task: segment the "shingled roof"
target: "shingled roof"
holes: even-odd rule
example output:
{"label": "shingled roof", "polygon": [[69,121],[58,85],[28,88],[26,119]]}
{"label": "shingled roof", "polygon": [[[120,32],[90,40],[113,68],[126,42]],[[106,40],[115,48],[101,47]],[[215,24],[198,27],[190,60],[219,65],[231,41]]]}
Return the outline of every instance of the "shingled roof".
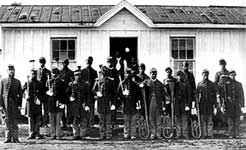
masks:
{"label": "shingled roof", "polygon": [[[98,19],[111,9],[114,6],[110,5],[65,5],[61,6],[53,5],[23,5],[19,6],[3,5],[0,9],[0,23],[96,23]],[[165,6],[135,5],[135,7],[148,17],[155,24],[232,24],[246,25],[246,7],[237,7],[215,6],[202,7],[198,6]]]}

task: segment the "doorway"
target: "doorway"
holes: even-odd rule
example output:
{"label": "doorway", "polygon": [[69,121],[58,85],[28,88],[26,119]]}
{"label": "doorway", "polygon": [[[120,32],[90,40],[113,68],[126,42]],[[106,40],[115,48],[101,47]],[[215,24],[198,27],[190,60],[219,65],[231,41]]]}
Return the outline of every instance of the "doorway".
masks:
{"label": "doorway", "polygon": [[138,63],[137,52],[137,48],[138,42],[137,44],[138,38],[136,37],[123,37],[125,38],[119,37],[110,37],[110,56],[115,57],[118,55],[123,59],[127,61],[127,64],[130,64],[131,60],[131,58],[135,58],[135,59]]}

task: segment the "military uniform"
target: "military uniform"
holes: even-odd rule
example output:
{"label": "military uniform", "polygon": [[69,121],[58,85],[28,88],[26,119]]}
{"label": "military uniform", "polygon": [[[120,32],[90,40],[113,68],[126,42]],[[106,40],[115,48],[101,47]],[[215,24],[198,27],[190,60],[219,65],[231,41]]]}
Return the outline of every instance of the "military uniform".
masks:
{"label": "military uniform", "polygon": [[[109,72],[104,69],[102,69],[103,74],[103,78],[101,78],[98,82],[96,89],[96,91],[100,92],[102,95],[98,97],[98,110],[100,122],[100,137],[103,138],[110,138],[112,137],[111,120],[111,106],[116,104],[115,103],[116,89],[113,87],[115,87],[114,83],[115,84],[113,79],[107,76],[108,73]],[[103,68],[105,68],[104,66]]]}
{"label": "military uniform", "polygon": [[[189,110],[191,103],[191,99],[190,90],[187,84],[188,83],[184,81],[185,76],[181,71],[179,72],[178,70],[177,75],[177,76],[181,76],[181,80],[176,83],[175,98],[174,109],[175,107],[174,111],[176,126],[177,133],[177,137],[183,136],[186,138],[188,138],[188,118]],[[185,110],[186,106],[189,109]]]}
{"label": "military uniform", "polygon": [[90,66],[85,68],[81,70],[81,76],[82,80],[84,80],[88,85],[89,86],[88,91],[88,104],[90,108],[89,124],[92,125],[94,124],[94,109],[95,105],[94,107],[95,100],[93,95],[93,91],[92,91],[95,81],[96,78],[98,77],[97,72],[96,70],[95,70]]}
{"label": "military uniform", "polygon": [[[149,118],[150,124],[151,138],[158,137],[156,138],[161,138],[162,128],[162,122],[161,117],[163,113],[163,107],[165,107],[165,97],[166,95],[164,90],[164,86],[158,79],[152,80],[154,79],[150,79],[147,81],[147,85],[149,89],[149,94],[148,101],[150,102],[149,107]],[[157,73],[156,68],[155,71],[152,67],[152,71],[150,72]]]}
{"label": "military uniform", "polygon": [[[53,78],[48,82],[50,82],[51,88],[53,92],[53,96],[49,96],[48,102],[50,119],[51,131],[51,135],[54,140],[57,136],[59,138],[62,136],[61,123],[63,113],[64,109],[65,100],[67,100],[63,97],[65,97],[65,83],[58,77],[54,78]],[[56,68],[52,70],[52,72],[57,73],[59,73],[59,70]]]}
{"label": "military uniform", "polygon": [[138,83],[141,80],[136,76],[132,77],[129,77],[124,79],[122,84],[123,84],[124,89],[127,89],[129,94],[125,95],[124,96],[123,103],[124,109],[123,107],[124,121],[124,137],[126,138],[131,137],[132,139],[136,138],[136,123],[137,115],[136,104],[141,97],[140,98],[141,93]]}
{"label": "military uniform", "polygon": [[[5,122],[6,126],[5,135],[6,142],[11,142],[12,137],[13,138],[13,142],[19,142],[18,139],[18,125],[17,120],[20,114],[18,107],[21,107],[22,101],[22,91],[21,84],[19,80],[13,77],[7,77],[9,78],[5,78],[1,81],[0,88],[0,107],[4,108],[3,109],[3,112],[5,116]],[[14,67],[13,66],[9,66],[9,69],[14,69]]]}
{"label": "military uniform", "polygon": [[73,130],[74,138],[77,139],[80,137],[80,138],[84,138],[86,133],[87,125],[87,113],[85,110],[85,106],[87,106],[88,86],[85,82],[84,80],[77,82],[74,81],[71,86],[72,95],[70,96],[75,99],[73,100],[70,99],[71,103],[70,104],[71,111],[72,110],[70,115],[73,121]]}
{"label": "military uniform", "polygon": [[[72,110],[69,103],[69,96],[71,95],[71,91],[69,89],[69,83],[73,81],[74,77],[74,75],[73,71],[68,68],[69,67],[64,67],[60,72],[60,79],[65,83],[66,91],[65,90],[66,94],[65,97],[67,108],[66,106],[63,113],[63,117],[62,119],[63,125],[70,124],[71,115],[70,115]],[[67,58],[63,63],[68,64],[69,64],[69,62]]]}
{"label": "military uniform", "polygon": [[[49,69],[48,71],[48,69],[44,67],[40,67],[37,71],[37,80],[41,82],[40,99],[42,103],[44,111],[43,117],[41,123],[41,125],[47,125],[49,123],[49,119],[48,102],[48,97],[46,93],[48,91],[48,87],[46,85],[48,77],[47,77],[48,75],[51,79],[51,73]],[[39,63],[44,63],[45,65],[45,58],[41,57],[39,61],[41,62]]]}
{"label": "military uniform", "polygon": [[[242,84],[234,79],[231,79],[228,88],[227,99],[225,102],[226,116],[227,114],[228,119],[227,121],[228,125],[228,129],[227,131],[230,136],[235,137],[238,135],[239,123],[241,112],[241,107],[244,107],[244,94]],[[235,71],[233,71],[229,73],[235,73]]]}
{"label": "military uniform", "polygon": [[[204,79],[200,82],[199,82],[197,87],[197,91],[200,96],[199,105],[199,109],[201,117],[201,123],[202,133],[202,137],[213,137],[213,120],[212,122],[213,108],[215,107],[216,103],[216,85],[211,81],[209,79],[205,80]],[[209,73],[206,70],[202,72],[205,73]]]}
{"label": "military uniform", "polygon": [[[40,95],[41,95],[40,91],[42,91],[42,86],[41,82],[36,79],[33,79],[29,81],[29,88],[28,95],[29,93],[27,100],[27,110],[26,112],[29,118],[29,136],[30,140],[31,138],[40,137],[40,125],[42,114],[42,108]],[[27,83],[26,83],[23,88],[23,90],[27,90]]]}

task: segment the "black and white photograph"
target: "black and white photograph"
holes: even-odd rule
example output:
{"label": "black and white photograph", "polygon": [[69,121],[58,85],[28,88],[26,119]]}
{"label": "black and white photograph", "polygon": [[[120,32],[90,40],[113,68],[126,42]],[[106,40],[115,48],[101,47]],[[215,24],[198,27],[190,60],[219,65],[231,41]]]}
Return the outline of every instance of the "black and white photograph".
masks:
{"label": "black and white photograph", "polygon": [[0,0],[0,150],[182,150],[246,150],[246,79],[246,0]]}

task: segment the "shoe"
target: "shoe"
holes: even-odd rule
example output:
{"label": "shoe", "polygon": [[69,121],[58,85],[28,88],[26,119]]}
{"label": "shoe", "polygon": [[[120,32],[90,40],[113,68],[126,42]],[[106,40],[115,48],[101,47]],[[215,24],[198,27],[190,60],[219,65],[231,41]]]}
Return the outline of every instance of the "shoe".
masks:
{"label": "shoe", "polygon": [[124,133],[124,137],[125,139],[129,138],[129,136],[125,134]]}
{"label": "shoe", "polygon": [[135,140],[136,138],[136,136],[131,136],[131,140]]}
{"label": "shoe", "polygon": [[51,140],[55,140],[56,138],[56,136],[53,136],[52,138],[51,136]]}
{"label": "shoe", "polygon": [[80,136],[75,136],[74,135],[73,140],[80,140],[81,139]]}
{"label": "shoe", "polygon": [[31,139],[35,139],[35,136],[30,136],[26,139],[30,140]]}
{"label": "shoe", "polygon": [[45,136],[39,135],[35,138],[38,140],[45,138],[43,137]]}
{"label": "shoe", "polygon": [[160,136],[156,136],[157,139],[160,140],[163,138]]}
{"label": "shoe", "polygon": [[17,139],[18,140],[13,140],[13,143],[19,143],[21,142]]}
{"label": "shoe", "polygon": [[111,140],[112,138],[112,136],[106,136],[106,140]]}
{"label": "shoe", "polygon": [[9,140],[6,140],[2,143],[11,143],[13,141]]}
{"label": "shoe", "polygon": [[64,135],[63,133],[61,136],[57,137],[58,140],[61,140]]}

